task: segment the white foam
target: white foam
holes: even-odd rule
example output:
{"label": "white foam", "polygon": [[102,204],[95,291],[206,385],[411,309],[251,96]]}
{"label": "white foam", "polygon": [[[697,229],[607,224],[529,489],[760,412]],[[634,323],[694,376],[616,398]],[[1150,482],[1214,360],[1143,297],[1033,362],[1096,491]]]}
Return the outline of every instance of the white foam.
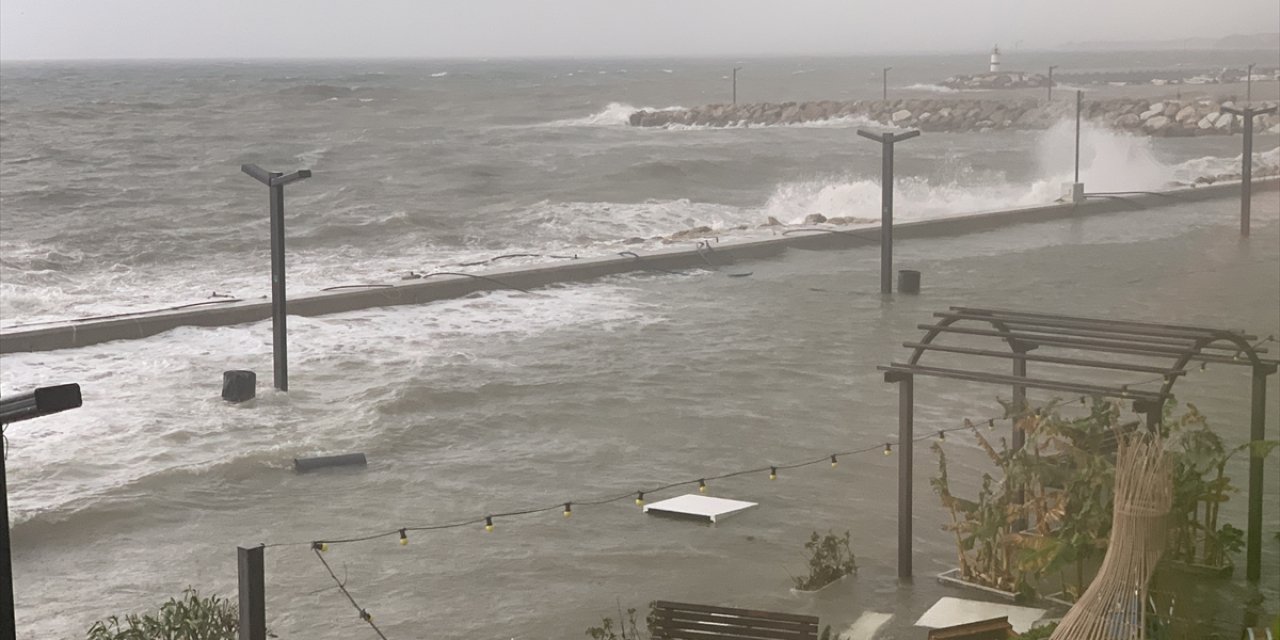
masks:
{"label": "white foam", "polygon": [[544,126],[571,127],[619,126],[629,125],[630,116],[634,113],[641,110],[654,111],[670,111],[683,109],[678,106],[671,106],[663,108],[643,107],[638,108],[628,104],[616,102],[611,102],[601,110],[584,117],[553,121]]}
{"label": "white foam", "polygon": [[941,85],[925,83],[916,83],[914,84],[903,87],[903,89],[917,91],[924,91],[938,93],[944,93],[948,94],[961,92],[959,90],[954,88]]}
{"label": "white foam", "polygon": [[[267,466],[321,446],[328,449],[359,446],[364,435],[346,425],[368,421],[361,417],[380,392],[435,375],[445,361],[464,359],[469,367],[506,367],[513,343],[586,325],[604,332],[663,321],[661,309],[637,300],[633,290],[613,283],[549,288],[533,294],[501,291],[426,304],[372,309],[320,317],[290,317],[290,353],[296,388],[286,396],[262,390],[252,412],[225,404],[219,398],[219,371],[244,368],[259,371],[259,390],[269,384],[271,363],[270,322],[214,328],[184,327],[152,337],[53,352],[6,354],[0,376],[0,390],[6,395],[38,386],[74,380],[81,383],[86,402],[80,409],[48,418],[10,443],[20,454],[10,463],[10,498],[16,524],[44,514],[55,519],[98,503],[135,496],[177,474],[198,474],[228,465]],[[350,418],[315,423],[298,419],[302,410],[291,405],[348,414]]]}

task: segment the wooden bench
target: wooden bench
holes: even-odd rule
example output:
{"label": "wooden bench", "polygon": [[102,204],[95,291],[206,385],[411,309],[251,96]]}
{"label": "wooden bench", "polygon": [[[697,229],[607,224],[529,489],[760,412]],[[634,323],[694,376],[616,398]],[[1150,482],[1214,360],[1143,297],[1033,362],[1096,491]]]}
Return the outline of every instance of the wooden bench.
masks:
{"label": "wooden bench", "polygon": [[998,618],[930,630],[928,634],[928,640],[1003,640],[1013,637],[1012,625],[1008,621],[1007,616]]}
{"label": "wooden bench", "polygon": [[817,640],[819,633],[819,619],[815,616],[800,615],[743,609],[661,601],[653,602],[650,620],[650,631],[653,637],[659,640]]}

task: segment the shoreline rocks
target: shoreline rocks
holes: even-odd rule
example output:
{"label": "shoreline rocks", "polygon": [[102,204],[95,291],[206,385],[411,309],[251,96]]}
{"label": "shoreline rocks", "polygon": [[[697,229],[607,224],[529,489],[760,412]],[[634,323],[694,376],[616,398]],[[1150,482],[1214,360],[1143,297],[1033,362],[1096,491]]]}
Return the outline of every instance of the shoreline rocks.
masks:
{"label": "shoreline rocks", "polygon": [[[1030,98],[1010,100],[951,98],[908,98],[899,100],[831,101],[741,104],[737,105],[718,104],[692,108],[650,111],[642,110],[630,114],[629,125],[639,127],[705,127],[710,128],[790,125],[845,119],[866,121],[868,125],[888,125],[940,132],[961,132],[995,130],[1039,130],[1049,128],[1061,120],[1074,118],[1075,101],[1063,100],[1050,103]],[[1242,131],[1242,118],[1222,111],[1222,107],[1235,107],[1235,100],[1113,98],[1083,102],[1083,117],[1089,122],[1136,134],[1162,136],[1230,135]],[[1280,133],[1280,116],[1273,114],[1255,117],[1255,133]],[[1275,102],[1254,102],[1257,107],[1275,106]]]}

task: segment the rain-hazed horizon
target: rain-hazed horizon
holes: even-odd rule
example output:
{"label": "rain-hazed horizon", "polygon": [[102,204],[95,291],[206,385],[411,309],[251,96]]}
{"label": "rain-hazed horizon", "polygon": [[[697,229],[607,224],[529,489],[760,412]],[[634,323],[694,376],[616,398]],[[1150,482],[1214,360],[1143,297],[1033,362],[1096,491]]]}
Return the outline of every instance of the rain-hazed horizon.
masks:
{"label": "rain-hazed horizon", "polygon": [[676,3],[665,0],[621,5],[590,0],[532,3],[510,0],[422,3],[388,0],[353,3],[320,3],[291,0],[268,3],[239,0],[202,4],[138,0],[79,3],[68,0],[9,0],[0,6],[0,59],[403,58],[504,57],[609,57],[826,55],[882,53],[929,53],[983,50],[997,43],[1010,50],[1141,43],[1174,43],[1192,40],[1209,47],[1216,38],[1272,32],[1280,21],[1280,5],[1268,0],[1243,0],[1229,11],[1203,11],[1202,2],[1151,0],[1014,3],[1003,0],[980,0],[966,3],[926,0],[905,5],[814,0],[786,3],[751,0]]}

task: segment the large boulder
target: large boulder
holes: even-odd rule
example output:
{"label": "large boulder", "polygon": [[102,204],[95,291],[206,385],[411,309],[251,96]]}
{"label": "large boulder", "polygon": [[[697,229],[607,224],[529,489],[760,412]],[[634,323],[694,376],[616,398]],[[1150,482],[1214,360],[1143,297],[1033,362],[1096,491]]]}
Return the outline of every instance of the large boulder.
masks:
{"label": "large boulder", "polygon": [[892,112],[891,119],[894,124],[902,123],[910,118],[912,114],[910,110],[904,109]]}
{"label": "large boulder", "polygon": [[1215,112],[1206,115],[1198,121],[1197,125],[1199,129],[1206,130],[1213,128],[1216,122],[1218,114]]}
{"label": "large boulder", "polygon": [[813,213],[808,215],[804,219],[804,224],[812,225],[813,224],[819,224],[827,222],[829,219],[820,213]]}
{"label": "large boulder", "polygon": [[1162,115],[1151,118],[1144,123],[1144,128],[1154,133],[1160,131],[1168,126],[1171,121],[1168,117]]}
{"label": "large boulder", "polygon": [[1189,105],[1181,108],[1174,114],[1174,118],[1176,121],[1184,123],[1195,119],[1197,112],[1195,106]]}
{"label": "large boulder", "polygon": [[1142,122],[1138,115],[1132,113],[1128,113],[1117,118],[1114,123],[1116,127],[1126,129],[1138,127]]}
{"label": "large boulder", "polygon": [[1234,121],[1235,117],[1233,114],[1226,113],[1220,113],[1214,125],[1215,128],[1220,129],[1227,129],[1231,127]]}

